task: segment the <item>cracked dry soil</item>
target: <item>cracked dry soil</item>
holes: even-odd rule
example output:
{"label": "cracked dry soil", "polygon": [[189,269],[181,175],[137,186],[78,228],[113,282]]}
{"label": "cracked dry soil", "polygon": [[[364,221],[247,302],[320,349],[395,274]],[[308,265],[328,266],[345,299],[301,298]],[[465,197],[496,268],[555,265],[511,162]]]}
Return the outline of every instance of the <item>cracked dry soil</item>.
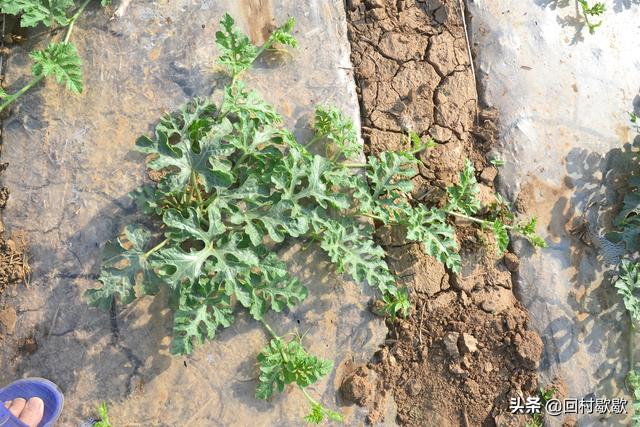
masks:
{"label": "cracked dry soil", "polygon": [[[458,224],[458,239],[462,249],[463,267],[461,274],[454,274],[422,251],[418,244],[403,242],[393,229],[378,229],[378,237],[388,253],[389,265],[398,278],[408,286],[412,295],[412,312],[410,317],[391,326],[385,343],[366,366],[351,366],[351,372],[342,383],[341,392],[347,400],[368,408],[370,423],[383,420],[391,397],[397,406],[397,422],[410,426],[524,426],[527,420],[524,416],[511,416],[508,410],[509,397],[519,394],[536,395],[538,384],[536,372],[542,352],[542,341],[527,325],[528,314],[512,293],[512,275],[517,274],[518,258],[508,252],[504,259],[498,258],[493,237],[467,224]],[[363,136],[368,154],[401,147],[407,130],[413,130],[423,137],[431,136],[438,144],[420,155],[420,173],[415,179],[414,197],[442,203],[445,187],[456,181],[466,157],[472,161],[478,173],[484,209],[492,202],[497,170],[486,161],[496,135],[496,113],[490,110],[476,111],[476,92],[458,0],[434,1],[397,0],[349,0],[347,6],[352,56],[361,108]]]}

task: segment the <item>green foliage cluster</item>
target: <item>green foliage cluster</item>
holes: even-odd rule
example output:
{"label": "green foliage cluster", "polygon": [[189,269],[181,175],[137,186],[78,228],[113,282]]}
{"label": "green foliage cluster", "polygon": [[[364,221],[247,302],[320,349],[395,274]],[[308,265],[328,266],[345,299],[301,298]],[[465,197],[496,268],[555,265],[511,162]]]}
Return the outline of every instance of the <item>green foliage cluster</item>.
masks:
{"label": "green foliage cluster", "polygon": [[[638,253],[640,246],[640,176],[631,176],[627,181],[628,189],[624,195],[622,208],[613,221],[614,230],[606,234],[607,239],[613,242],[622,244],[627,252],[618,266],[617,277],[613,284],[622,300],[630,319],[629,338],[629,371],[626,378],[627,386],[633,398],[633,407],[632,426],[640,427],[640,372],[636,370],[634,352],[635,331],[640,323],[640,260],[638,260]],[[634,113],[629,113],[631,122],[640,135],[640,130],[637,126],[638,118]]]}
{"label": "green foliage cluster", "polygon": [[343,418],[341,414],[323,406],[311,397],[305,389],[315,383],[330,372],[333,367],[333,361],[319,358],[308,353],[301,343],[301,337],[295,337],[287,341],[277,335],[266,325],[273,337],[269,343],[257,357],[260,371],[259,383],[256,389],[256,399],[269,399],[274,391],[283,392],[287,384],[296,384],[311,404],[311,409],[305,420],[310,423],[318,424],[326,420],[342,422]]}
{"label": "green foliage cluster", "polygon": [[[83,91],[82,63],[75,46],[69,40],[75,23],[86,7],[93,0],[85,0],[78,8],[73,0],[0,0],[0,13],[20,16],[20,24],[22,28],[34,27],[41,25],[47,27],[61,26],[67,28],[63,40],[57,42],[51,41],[47,47],[41,50],[31,51],[30,56],[33,61],[32,71],[32,78],[23,88],[12,94],[8,94],[4,89],[0,88],[0,112],[19,97],[43,79],[50,76],[54,77],[58,83],[65,86],[71,91],[78,94]],[[112,0],[101,0],[101,6],[108,6]]]}
{"label": "green foliage cluster", "polygon": [[640,426],[640,372],[632,368],[628,373],[626,378],[627,386],[632,395],[633,400],[632,407],[633,407],[632,424],[635,427]]}
{"label": "green foliage cluster", "polygon": [[404,318],[408,317],[411,310],[411,305],[407,288],[399,288],[395,296],[391,295],[384,295],[382,299],[382,303],[380,308],[376,310],[376,314],[389,318],[393,323],[398,316]]}
{"label": "green foliage cluster", "polygon": [[531,415],[531,419],[526,423],[526,427],[545,427],[544,416],[544,409],[546,406],[547,402],[553,398],[557,392],[556,386],[548,386],[546,387],[540,387],[538,394],[540,398],[541,408],[542,408],[541,412],[537,413]]}
{"label": "green foliage cluster", "polygon": [[[312,407],[306,421],[337,420],[342,417],[309,397],[306,388],[330,371],[333,363],[309,355],[298,338],[287,341],[275,334],[264,318],[268,311],[280,312],[291,309],[305,299],[309,290],[291,274],[273,250],[275,244],[287,241],[316,241],[338,270],[381,291],[390,318],[407,315],[411,306],[406,288],[399,288],[386,263],[384,250],[374,241],[371,218],[381,223],[406,227],[406,239],[421,243],[425,251],[456,271],[460,271],[460,255],[451,216],[461,216],[498,231],[503,251],[509,241],[505,230],[519,227],[472,217],[479,209],[478,186],[472,164],[468,160],[457,184],[448,190],[450,200],[446,208],[428,207],[411,198],[418,161],[414,155],[432,144],[412,135],[413,146],[410,151],[384,152],[359,164],[351,161],[360,151],[353,122],[332,106],[317,107],[313,125],[315,136],[303,145],[283,125],[279,114],[239,79],[263,51],[275,43],[295,46],[292,18],[273,32],[263,47],[254,46],[235,26],[233,19],[225,13],[216,36],[220,62],[232,76],[218,103],[211,99],[195,99],[160,120],[152,137],[142,136],[135,142],[138,150],[147,155],[147,167],[163,177],[156,183],[144,185],[130,195],[147,219],[146,224],[128,224],[116,241],[105,244],[99,288],[86,291],[86,297],[91,304],[109,311],[116,297],[125,305],[140,295],[156,295],[165,286],[174,314],[172,353],[189,354],[195,345],[214,338],[218,330],[231,326],[238,308],[243,307],[270,332],[272,339],[259,355],[260,378],[255,397],[265,399],[293,383],[302,390]],[[324,155],[317,154],[310,147],[317,142],[324,142]],[[535,223],[518,228],[529,238]]]}
{"label": "green foliage cluster", "polygon": [[108,415],[108,409],[106,403],[102,402],[98,407],[98,410],[99,420],[94,423],[92,427],[112,427]]}
{"label": "green foliage cluster", "polygon": [[588,28],[591,34],[595,34],[595,30],[602,25],[602,21],[595,22],[595,23],[590,20],[590,18],[603,15],[606,10],[606,5],[601,2],[597,2],[590,6],[587,0],[577,0],[580,8],[581,13]]}
{"label": "green foliage cluster", "polygon": [[640,324],[640,265],[636,262],[632,262],[624,258],[619,265],[619,270],[618,279],[615,281],[614,286],[617,290],[618,295],[622,297],[624,305],[634,325]]}

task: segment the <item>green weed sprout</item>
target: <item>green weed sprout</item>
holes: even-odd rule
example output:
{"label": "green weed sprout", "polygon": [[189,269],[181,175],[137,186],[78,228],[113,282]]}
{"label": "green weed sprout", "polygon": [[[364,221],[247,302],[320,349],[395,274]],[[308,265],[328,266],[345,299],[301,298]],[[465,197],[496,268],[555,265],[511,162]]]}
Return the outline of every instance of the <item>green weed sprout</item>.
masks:
{"label": "green weed sprout", "polygon": [[[547,402],[553,398],[557,392],[556,386],[549,386],[547,387],[540,387],[538,394],[540,398],[541,408],[545,408]],[[527,422],[526,427],[544,427],[544,412],[540,412],[538,413],[532,414],[531,419]]]}
{"label": "green weed sprout", "polygon": [[98,410],[98,414],[100,418],[100,420],[94,423],[92,427],[112,427],[112,426],[109,420],[107,406],[105,402],[104,402],[99,405]]}
{"label": "green weed sprout", "polygon": [[383,296],[381,307],[376,312],[378,315],[388,317],[393,323],[398,316],[404,318],[408,317],[411,309],[411,305],[407,288],[398,288],[396,295],[387,294]]}
{"label": "green weed sprout", "polygon": [[498,156],[495,156],[491,158],[490,162],[493,166],[498,167],[504,166],[505,162],[505,161]]}

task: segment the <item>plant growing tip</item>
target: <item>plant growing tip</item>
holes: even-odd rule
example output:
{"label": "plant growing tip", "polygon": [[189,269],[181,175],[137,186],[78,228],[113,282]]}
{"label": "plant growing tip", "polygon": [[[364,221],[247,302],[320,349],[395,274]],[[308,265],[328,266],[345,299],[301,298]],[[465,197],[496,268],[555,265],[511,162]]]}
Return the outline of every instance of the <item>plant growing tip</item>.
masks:
{"label": "plant growing tip", "polygon": [[597,16],[601,16],[606,10],[606,6],[604,3],[600,2],[595,3],[593,6],[589,6],[588,0],[577,0],[584,20],[589,30],[590,34],[595,34],[595,30],[602,25],[603,20],[596,23],[590,22],[590,17]]}
{"label": "plant growing tip", "polygon": [[433,138],[428,135],[424,143],[422,139],[418,134],[413,131],[409,131],[407,137],[406,137],[410,143],[411,147],[410,154],[414,155],[420,152],[434,147],[437,145]]}

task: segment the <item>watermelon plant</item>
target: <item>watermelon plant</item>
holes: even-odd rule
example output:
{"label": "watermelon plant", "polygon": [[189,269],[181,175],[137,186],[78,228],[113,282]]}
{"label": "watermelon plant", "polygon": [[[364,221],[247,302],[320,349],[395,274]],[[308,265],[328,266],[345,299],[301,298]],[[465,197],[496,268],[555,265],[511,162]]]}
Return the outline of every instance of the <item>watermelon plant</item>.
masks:
{"label": "watermelon plant", "polygon": [[[77,20],[92,0],[86,0],[76,9],[74,0],[0,0],[0,13],[19,16],[21,27],[26,28],[40,26],[66,28],[65,34],[62,40],[58,42],[51,41],[45,49],[32,51],[29,55],[33,61],[32,71],[32,79],[23,87],[11,95],[4,90],[0,87],[0,111],[5,109],[22,95],[45,78],[50,76],[54,77],[58,83],[67,87],[71,92],[79,94],[83,91],[83,84],[81,60],[74,44],[69,41]],[[100,0],[102,6],[108,6],[112,0]]]}
{"label": "watermelon plant", "polygon": [[[633,398],[633,407],[632,426],[640,427],[640,371],[635,368],[635,345],[636,331],[640,324],[640,260],[638,256],[640,249],[640,176],[634,175],[629,178],[627,183],[628,187],[623,199],[623,207],[613,221],[614,231],[607,233],[606,237],[612,242],[622,244],[627,251],[617,268],[617,277],[614,283],[617,293],[621,297],[626,311],[629,317],[629,357],[628,372],[626,378],[627,387]],[[640,136],[640,128],[638,128],[638,118],[634,113],[630,113],[630,122]]]}
{"label": "watermelon plant", "polygon": [[292,309],[307,297],[308,290],[299,279],[291,275],[274,250],[274,245],[285,241],[316,242],[340,272],[348,274],[356,281],[375,287],[382,296],[386,313],[393,317],[407,314],[410,306],[407,289],[399,288],[387,265],[383,248],[375,242],[373,221],[405,227],[407,239],[421,243],[425,252],[443,262],[452,271],[460,271],[460,256],[451,217],[462,217],[495,231],[502,251],[508,243],[507,229],[519,232],[539,246],[545,242],[535,235],[535,221],[509,225],[500,220],[474,217],[480,207],[475,171],[468,160],[460,176],[460,182],[449,189],[447,207],[428,206],[412,198],[412,179],[417,173],[417,153],[434,143],[412,135],[413,147],[408,151],[386,152],[362,162],[353,161],[361,149],[353,122],[333,106],[318,106],[313,123],[314,137],[302,144],[282,125],[283,118],[254,91],[247,88],[240,78],[262,52],[277,44],[294,47],[298,44],[292,34],[293,18],[275,30],[261,48],[252,44],[248,37],[237,29],[231,16],[224,14],[216,38],[220,62],[231,76],[219,98],[195,99],[160,120],[152,137],[142,136],[136,142],[137,149],[147,155],[147,167],[162,177],[130,193],[147,222],[127,225],[116,241],[106,243],[99,280],[100,287],[85,292],[89,303],[109,311],[117,298],[124,305],[140,294],[157,296],[161,287],[168,287],[169,305],[175,310],[171,353],[190,354],[196,345],[214,338],[218,330],[230,326],[241,307],[264,326],[272,338],[258,356],[259,374],[256,398],[267,399],[291,383],[299,388],[312,407],[305,421],[341,420],[341,415],[317,402],[305,389],[332,370],[333,362],[310,355],[303,345],[301,337],[283,338],[265,321],[265,313]]}

